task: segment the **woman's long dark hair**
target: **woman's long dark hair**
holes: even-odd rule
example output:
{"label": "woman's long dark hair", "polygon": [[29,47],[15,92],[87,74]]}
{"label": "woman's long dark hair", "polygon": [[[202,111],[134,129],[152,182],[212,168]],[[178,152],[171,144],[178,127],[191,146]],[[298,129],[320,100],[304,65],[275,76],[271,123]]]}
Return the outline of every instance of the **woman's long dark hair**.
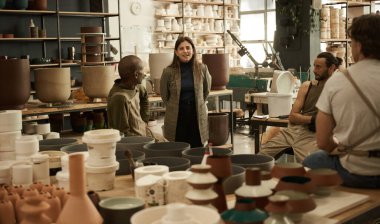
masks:
{"label": "woman's long dark hair", "polygon": [[[199,66],[202,64],[198,62],[197,58],[197,54],[194,43],[193,43],[192,39],[186,36],[179,36],[177,40],[176,41],[174,51],[178,50],[179,45],[184,42],[186,41],[187,42],[192,46],[193,54],[193,55],[189,63],[191,63],[193,68],[193,72],[195,73],[195,78],[196,82],[199,82],[201,79],[201,67]],[[174,53],[173,59],[172,63],[168,66],[179,70],[180,70],[180,61],[177,55]]]}

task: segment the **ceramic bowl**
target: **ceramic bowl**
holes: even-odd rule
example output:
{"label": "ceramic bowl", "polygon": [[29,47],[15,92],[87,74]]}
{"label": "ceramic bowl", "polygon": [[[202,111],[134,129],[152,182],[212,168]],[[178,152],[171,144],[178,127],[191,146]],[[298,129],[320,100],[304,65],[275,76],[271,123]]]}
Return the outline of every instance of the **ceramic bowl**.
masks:
{"label": "ceramic bowl", "polygon": [[[136,160],[134,161],[145,159],[145,153],[143,151],[137,150],[130,150],[130,152],[132,155],[133,160]],[[127,159],[125,155],[125,151],[116,151],[116,160],[118,161],[122,160]]]}
{"label": "ceramic bowl", "polygon": [[67,152],[65,153],[69,154],[77,152],[84,152],[88,151],[87,146],[87,144],[77,144],[73,145],[68,145],[60,148],[60,151]]}
{"label": "ceramic bowl", "polygon": [[143,209],[144,209],[145,203],[143,200],[137,198],[127,197],[113,197],[111,198],[104,199],[99,202],[99,207],[100,213],[104,220],[104,224],[114,224],[122,222],[123,223],[130,223],[130,220],[133,214]]}
{"label": "ceramic bowl", "polygon": [[60,138],[58,139],[47,139],[39,141],[39,147],[40,151],[55,150],[59,150],[63,147],[69,145],[79,144],[78,143],[77,139],[67,138]]}
{"label": "ceramic bowl", "polygon": [[129,136],[121,138],[121,140],[117,142],[116,149],[117,153],[119,151],[124,151],[128,149],[131,150],[137,150],[144,151],[144,150],[143,146],[146,144],[155,142],[154,138],[141,136]]}
{"label": "ceramic bowl", "polygon": [[243,154],[238,154],[234,155],[231,155],[231,162],[236,165],[241,166],[245,168],[252,167],[257,167],[261,169],[262,170],[271,170],[274,164],[274,158],[270,156],[263,155]]}
{"label": "ceramic bowl", "polygon": [[226,178],[223,182],[223,187],[225,194],[234,194],[235,190],[242,186],[245,181],[245,168],[237,165],[232,165],[232,175]]}
{"label": "ceramic bowl", "polygon": [[190,148],[190,144],[183,142],[160,142],[158,143],[153,143],[147,144],[143,146],[145,154],[146,154],[146,158],[153,157],[168,156],[181,157],[182,155],[182,151]]}
{"label": "ceramic bowl", "polygon": [[153,157],[144,159],[139,161],[139,162],[159,165],[164,165],[169,167],[169,171],[175,171],[188,170],[186,169],[190,168],[190,160],[189,160],[185,158],[173,157],[168,156],[166,157]]}
{"label": "ceramic bowl", "polygon": [[280,179],[285,176],[303,176],[307,173],[306,172],[302,164],[298,163],[278,163],[272,168],[271,173],[272,177]]}
{"label": "ceramic bowl", "polygon": [[[182,157],[189,159],[191,161],[191,165],[196,164],[200,164],[203,158],[205,152],[205,148],[203,147],[199,147],[197,148],[193,148],[182,151]],[[213,154],[218,155],[232,155],[232,153],[233,153],[231,149],[230,149],[217,148],[213,149]]]}
{"label": "ceramic bowl", "polygon": [[[194,205],[187,205],[181,212],[180,217],[190,217],[194,219],[195,223],[210,224],[216,224],[220,223],[220,216],[216,210],[207,207]],[[153,224],[165,223],[161,221],[168,213],[168,207],[174,204],[168,204],[170,205],[153,207],[142,210],[134,214],[131,219],[132,224]],[[187,220],[181,219],[187,221]]]}
{"label": "ceramic bowl", "polygon": [[[117,160],[119,163],[119,168],[116,172],[116,175],[127,175],[131,174],[130,165],[129,160],[124,157],[124,155],[123,154],[123,158],[117,158]],[[137,150],[133,150],[132,152],[131,150],[133,160],[135,161],[142,160],[145,158],[145,153]]]}
{"label": "ceramic bowl", "polygon": [[342,179],[339,175],[336,170],[321,168],[319,169],[312,169],[308,171],[307,170],[306,176],[310,178],[311,178],[311,182],[316,186],[316,190],[315,193],[319,195],[329,195],[334,187],[338,186],[342,183]]}
{"label": "ceramic bowl", "polygon": [[283,176],[278,183],[275,188],[276,191],[285,190],[291,190],[303,192],[308,193],[313,193],[315,190],[315,186],[313,182],[312,184],[311,178],[302,176]]}

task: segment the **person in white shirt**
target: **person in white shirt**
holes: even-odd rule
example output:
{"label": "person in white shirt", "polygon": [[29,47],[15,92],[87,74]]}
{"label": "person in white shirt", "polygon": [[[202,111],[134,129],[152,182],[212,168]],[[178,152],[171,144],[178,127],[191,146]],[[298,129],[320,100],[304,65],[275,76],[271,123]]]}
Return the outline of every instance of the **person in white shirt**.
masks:
{"label": "person in white shirt", "polygon": [[[319,111],[316,120],[316,133],[318,148],[323,149],[307,156],[303,162],[305,166],[313,169],[318,168],[329,168],[337,170],[343,180],[343,185],[351,187],[364,188],[380,188],[380,119],[372,112],[343,72],[336,72],[327,82],[316,105]],[[347,69],[347,73],[354,81],[365,96],[369,99],[369,103],[373,106],[378,115],[380,110],[380,31],[380,15],[370,14],[355,18],[351,26],[348,31],[351,38],[351,46],[353,58],[356,63]]]}

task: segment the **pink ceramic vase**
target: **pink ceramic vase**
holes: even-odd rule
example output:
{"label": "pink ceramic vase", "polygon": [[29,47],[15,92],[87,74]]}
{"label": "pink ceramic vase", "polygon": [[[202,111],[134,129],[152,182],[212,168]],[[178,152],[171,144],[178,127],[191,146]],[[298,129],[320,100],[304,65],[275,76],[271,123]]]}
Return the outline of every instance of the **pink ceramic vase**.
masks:
{"label": "pink ceramic vase", "polygon": [[202,57],[202,62],[208,66],[208,69],[212,78],[212,84],[211,89],[214,90],[224,90],[229,81],[229,54],[203,54]]}
{"label": "pink ceramic vase", "polygon": [[50,207],[48,203],[44,201],[39,196],[35,196],[27,199],[25,203],[21,206],[21,210],[24,215],[22,220],[21,220],[20,224],[34,224],[38,223],[39,224],[48,224],[52,223],[52,220],[47,216],[46,216],[44,212]]}
{"label": "pink ceramic vase", "polygon": [[69,156],[70,192],[70,196],[66,202],[61,213],[58,218],[57,224],[70,224],[74,223],[89,224],[100,224],[104,222],[102,218],[89,198],[86,193],[85,177],[84,162],[84,154],[74,154]]}

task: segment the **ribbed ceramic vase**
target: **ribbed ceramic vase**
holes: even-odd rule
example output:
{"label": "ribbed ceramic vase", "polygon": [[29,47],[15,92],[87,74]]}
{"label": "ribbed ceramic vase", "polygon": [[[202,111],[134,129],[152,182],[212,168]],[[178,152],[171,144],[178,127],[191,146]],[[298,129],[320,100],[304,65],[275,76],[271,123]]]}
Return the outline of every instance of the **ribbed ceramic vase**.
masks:
{"label": "ribbed ceramic vase", "polygon": [[103,219],[90,199],[86,193],[86,180],[84,165],[84,154],[75,154],[69,156],[70,190],[70,196],[66,202],[57,220],[57,224],[70,224],[74,223],[91,224],[99,224],[103,223]]}
{"label": "ribbed ceramic vase", "polygon": [[35,83],[36,95],[38,99],[42,102],[47,103],[60,103],[64,102],[69,99],[71,92],[70,68],[41,68],[35,70]]}
{"label": "ribbed ceramic vase", "polygon": [[226,113],[210,113],[208,114],[209,134],[209,138],[208,142],[213,144],[211,145],[215,146],[223,145],[228,141],[229,135],[229,115]]}
{"label": "ribbed ceramic vase", "polygon": [[22,109],[30,96],[30,76],[29,59],[9,59],[5,60],[0,58],[0,110],[11,109]]}
{"label": "ribbed ceramic vase", "polygon": [[214,90],[224,90],[229,81],[229,54],[203,54],[202,57],[202,62],[208,66],[208,69],[212,78],[212,84],[211,89]]}
{"label": "ribbed ceramic vase", "polygon": [[160,83],[160,79],[164,68],[165,68],[172,63],[174,54],[172,53],[152,53],[150,54],[149,55],[149,60],[150,76],[151,80],[153,80],[155,85],[154,88],[155,93],[160,94],[159,87],[160,86],[155,84]]}
{"label": "ribbed ceramic vase", "polygon": [[115,72],[115,68],[112,66],[82,66],[81,70],[82,74],[83,88],[86,95],[91,98],[104,98],[108,96],[108,94],[114,83],[115,75],[114,77]]}

